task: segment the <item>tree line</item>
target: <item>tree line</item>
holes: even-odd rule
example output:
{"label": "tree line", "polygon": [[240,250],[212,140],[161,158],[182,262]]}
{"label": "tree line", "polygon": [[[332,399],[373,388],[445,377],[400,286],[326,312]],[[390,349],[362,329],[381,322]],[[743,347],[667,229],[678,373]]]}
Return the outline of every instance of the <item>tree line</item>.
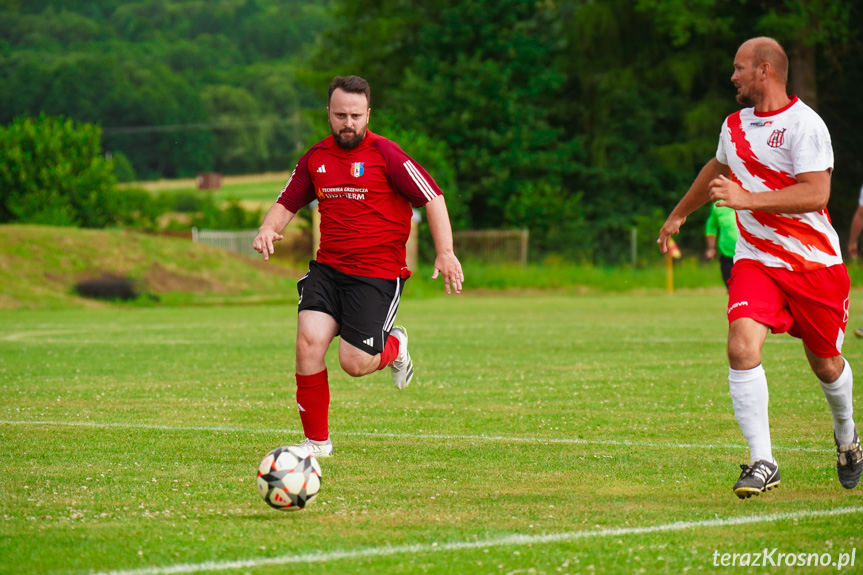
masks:
{"label": "tree line", "polygon": [[[87,2],[83,0],[4,0],[0,21],[0,117],[6,124],[21,114],[61,115],[102,126],[102,147],[138,178],[189,176],[202,171],[249,173],[290,168],[307,146],[328,133],[324,112],[327,85],[334,75],[359,74],[372,83],[372,130],[393,139],[424,165],[445,189],[456,228],[529,228],[534,258],[553,253],[572,260],[614,263],[629,259],[629,230],[637,228],[643,254],[653,253],[656,230],[715,148],[722,118],[737,108],[730,79],[734,53],[743,39],[766,34],[782,42],[791,57],[791,91],[815,107],[831,129],[837,159],[830,208],[839,231],[846,230],[863,178],[857,126],[863,125],[863,107],[857,102],[863,64],[859,4],[840,0],[603,0],[496,0],[489,2],[382,0],[156,0]],[[702,246],[700,226],[707,211],[693,215],[680,243]]]}
{"label": "tree line", "polygon": [[91,1],[83,0],[5,0],[0,6],[0,121],[8,124],[18,115],[43,113],[101,125],[104,150],[129,159],[135,177],[142,179],[189,177],[203,171],[251,173],[285,167],[310,130],[302,111],[321,105],[318,94],[298,80],[298,63],[326,25],[326,3],[300,0],[197,0]]}

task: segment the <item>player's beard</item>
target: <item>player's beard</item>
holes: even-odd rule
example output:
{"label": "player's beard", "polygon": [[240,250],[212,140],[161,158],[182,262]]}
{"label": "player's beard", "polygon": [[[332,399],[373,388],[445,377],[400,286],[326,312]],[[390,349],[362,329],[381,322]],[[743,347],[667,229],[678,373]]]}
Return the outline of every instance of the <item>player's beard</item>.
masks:
{"label": "player's beard", "polygon": [[348,131],[342,130],[341,132],[337,132],[331,125],[331,132],[337,144],[342,148],[348,150],[356,148],[363,140],[366,134],[366,129],[364,128],[360,131]]}
{"label": "player's beard", "polygon": [[755,102],[750,95],[741,93],[736,96],[736,101],[740,104],[745,107],[755,107]]}
{"label": "player's beard", "polygon": [[736,96],[736,101],[745,107],[755,107],[761,99],[761,94],[756,90],[750,90],[748,91],[740,91]]}

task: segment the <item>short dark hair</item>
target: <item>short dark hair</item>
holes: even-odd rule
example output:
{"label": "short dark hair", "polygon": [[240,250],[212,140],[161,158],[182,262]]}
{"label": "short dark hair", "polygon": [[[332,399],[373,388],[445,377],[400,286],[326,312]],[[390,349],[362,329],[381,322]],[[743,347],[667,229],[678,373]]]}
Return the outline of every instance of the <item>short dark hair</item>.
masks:
{"label": "short dark hair", "polygon": [[370,86],[366,80],[357,76],[352,75],[344,77],[338,76],[334,78],[329,87],[328,100],[328,104],[331,99],[332,95],[336,89],[340,89],[348,93],[363,94],[366,96],[367,102],[370,106]]}

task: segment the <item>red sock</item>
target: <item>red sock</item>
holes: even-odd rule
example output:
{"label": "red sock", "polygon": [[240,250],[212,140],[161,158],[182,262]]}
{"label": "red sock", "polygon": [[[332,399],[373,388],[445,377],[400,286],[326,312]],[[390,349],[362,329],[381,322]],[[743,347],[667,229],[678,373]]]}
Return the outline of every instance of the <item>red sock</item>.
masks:
{"label": "red sock", "polygon": [[381,354],[378,370],[385,368],[395,360],[398,354],[400,344],[399,339],[393,336],[388,336],[385,347]]}
{"label": "red sock", "polygon": [[300,413],[303,429],[307,438],[317,441],[324,441],[328,439],[328,413],[330,398],[327,373],[327,369],[314,375],[304,375],[296,374],[297,388],[296,396],[298,409]]}

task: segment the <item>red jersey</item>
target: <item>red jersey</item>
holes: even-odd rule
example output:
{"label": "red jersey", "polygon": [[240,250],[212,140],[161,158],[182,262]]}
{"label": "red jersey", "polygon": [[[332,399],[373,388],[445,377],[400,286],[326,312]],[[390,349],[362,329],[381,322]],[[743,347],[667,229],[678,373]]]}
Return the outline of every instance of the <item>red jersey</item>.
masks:
{"label": "red jersey", "polygon": [[311,148],[299,161],[290,178],[276,201],[293,214],[317,198],[319,204],[321,241],[316,260],[348,274],[387,279],[410,276],[406,265],[405,247],[411,228],[412,207],[421,207],[443,193],[428,173],[392,141],[368,131],[360,145],[350,150],[342,149],[331,135]]}

